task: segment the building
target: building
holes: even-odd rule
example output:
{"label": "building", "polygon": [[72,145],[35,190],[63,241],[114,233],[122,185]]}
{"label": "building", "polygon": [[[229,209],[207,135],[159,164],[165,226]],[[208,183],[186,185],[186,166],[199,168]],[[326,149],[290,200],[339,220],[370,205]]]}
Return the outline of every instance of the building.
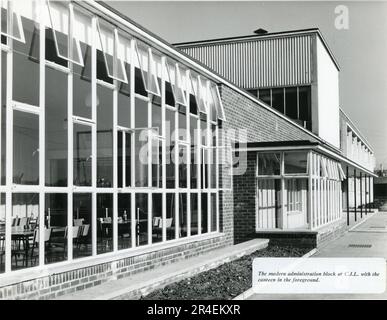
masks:
{"label": "building", "polygon": [[[372,148],[356,127],[339,106],[339,65],[319,29],[311,29],[271,33],[259,28],[254,35],[174,44],[183,52],[200,61],[214,71],[258,98],[278,113],[293,121],[298,129],[298,134],[292,136],[292,131],[282,128],[277,117],[272,121],[262,114],[257,119],[241,120],[234,116],[228,117],[228,123],[236,127],[245,126],[252,129],[246,146],[237,148],[248,152],[248,164],[252,169],[244,175],[235,176],[234,194],[239,192],[238,186],[243,185],[234,208],[243,208],[240,213],[234,210],[234,221],[235,239],[241,241],[259,233],[266,237],[289,237],[289,230],[292,238],[296,229],[303,239],[309,237],[301,231],[313,230],[317,232],[317,239],[326,237],[326,225],[329,233],[340,226],[342,210],[346,208],[348,225],[353,214],[354,221],[358,219],[358,208],[360,208],[359,216],[363,216],[363,208],[369,207],[373,201],[373,183],[375,160]],[[231,114],[234,107],[227,94],[221,96],[226,115]],[[246,183],[250,191],[250,197],[245,199]],[[248,113],[254,115],[259,113],[251,108]]]}
{"label": "building", "polygon": [[[1,96],[0,275],[0,298],[48,298],[96,285],[113,278],[120,278],[254,237],[293,232],[304,235],[316,245],[326,225],[340,226],[343,208],[357,210],[358,205],[371,204],[372,154],[368,162],[361,154],[373,152],[364,138],[338,109],[338,66],[318,30],[278,34],[278,40],[304,37],[305,54],[292,55],[308,65],[308,72],[284,69],[274,61],[262,60],[252,71],[265,69],[266,82],[246,85],[190,57],[103,3],[90,0],[77,2],[29,1],[4,2],[1,17]],[[277,103],[276,87],[281,87],[284,99],[283,110]],[[340,137],[351,135],[351,146],[340,143]],[[353,184],[353,204],[349,201],[353,176],[358,183]],[[256,98],[245,90],[256,90]],[[276,79],[273,74],[286,75],[286,81],[282,76]],[[324,92],[335,92],[327,97]]]}

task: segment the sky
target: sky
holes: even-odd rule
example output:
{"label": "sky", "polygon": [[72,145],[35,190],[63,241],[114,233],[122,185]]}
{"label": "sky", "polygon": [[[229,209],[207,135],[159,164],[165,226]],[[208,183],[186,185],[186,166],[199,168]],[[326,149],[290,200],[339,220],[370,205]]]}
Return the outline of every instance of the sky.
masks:
{"label": "sky", "polygon": [[[253,34],[254,30],[261,28],[274,32],[319,27],[340,66],[340,106],[347,114],[366,138],[375,151],[377,167],[381,162],[387,169],[387,1],[343,1],[339,2],[325,1],[206,1],[105,1],[110,5],[170,43],[174,43]],[[334,9],[341,4],[348,8],[348,28],[338,29],[335,22],[338,15]]]}

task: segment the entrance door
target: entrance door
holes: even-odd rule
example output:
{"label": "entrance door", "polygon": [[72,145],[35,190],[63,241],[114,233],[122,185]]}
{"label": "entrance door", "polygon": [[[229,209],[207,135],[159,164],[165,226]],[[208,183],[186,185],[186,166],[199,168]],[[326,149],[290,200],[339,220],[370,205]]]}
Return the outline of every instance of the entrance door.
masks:
{"label": "entrance door", "polygon": [[257,187],[258,187],[257,194],[257,214],[256,229],[259,230],[276,229],[280,227],[280,220],[282,208],[281,205],[281,181],[278,179],[267,179],[265,180],[258,180]]}

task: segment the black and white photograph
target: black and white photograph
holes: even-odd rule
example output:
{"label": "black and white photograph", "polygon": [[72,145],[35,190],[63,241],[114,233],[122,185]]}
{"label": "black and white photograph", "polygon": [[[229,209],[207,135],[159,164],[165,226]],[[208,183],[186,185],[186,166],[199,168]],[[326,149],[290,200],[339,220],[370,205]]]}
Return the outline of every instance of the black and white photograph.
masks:
{"label": "black and white photograph", "polygon": [[[387,204],[387,1],[257,1],[1,0],[0,102],[0,300],[126,300],[144,305],[144,319],[242,315],[244,304],[267,300],[386,300]],[[186,308],[178,305],[181,301],[190,301]]]}

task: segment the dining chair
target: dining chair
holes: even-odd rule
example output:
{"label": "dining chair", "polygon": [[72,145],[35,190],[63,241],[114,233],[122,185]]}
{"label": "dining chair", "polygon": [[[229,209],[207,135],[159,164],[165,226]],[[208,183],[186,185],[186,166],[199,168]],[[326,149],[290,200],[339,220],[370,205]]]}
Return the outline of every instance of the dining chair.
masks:
{"label": "dining chair", "polygon": [[[31,250],[31,254],[30,258],[35,260],[35,264],[36,264],[36,260],[39,256],[39,247],[40,237],[39,230],[37,227],[34,231],[34,236],[32,245]],[[45,228],[44,230],[44,234],[45,254],[45,262],[47,263],[49,260],[50,252],[50,248],[49,244],[51,239],[52,229],[50,228]]]}

